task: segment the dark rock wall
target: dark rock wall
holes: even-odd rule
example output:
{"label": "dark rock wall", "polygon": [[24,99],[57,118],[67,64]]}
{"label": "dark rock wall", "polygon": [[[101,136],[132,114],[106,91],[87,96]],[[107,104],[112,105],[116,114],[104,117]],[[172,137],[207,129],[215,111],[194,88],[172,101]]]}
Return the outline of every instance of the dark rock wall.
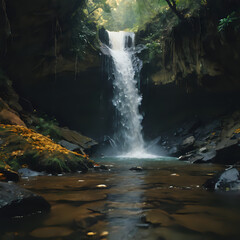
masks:
{"label": "dark rock wall", "polygon": [[0,60],[0,65],[12,81],[14,87],[20,96],[20,103],[26,110],[30,111],[34,109],[55,117],[59,121],[61,125],[66,125],[85,134],[93,137],[97,137],[103,135],[106,129],[104,118],[106,111],[102,105],[105,100],[103,92],[100,57],[98,51],[90,47],[87,48],[83,59],[76,59],[76,55],[71,51],[73,30],[72,18],[77,10],[83,6],[84,0],[39,0],[35,1],[25,0],[20,1],[14,0],[1,0],[3,5],[0,8],[1,13],[0,32],[1,55]]}

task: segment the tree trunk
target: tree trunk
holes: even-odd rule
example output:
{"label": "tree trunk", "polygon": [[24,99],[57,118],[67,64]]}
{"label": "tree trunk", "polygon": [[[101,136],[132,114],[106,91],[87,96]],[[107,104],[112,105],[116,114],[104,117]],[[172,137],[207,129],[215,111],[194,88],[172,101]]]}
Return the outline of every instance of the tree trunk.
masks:
{"label": "tree trunk", "polygon": [[167,2],[169,6],[172,10],[178,17],[180,20],[184,20],[184,15],[183,17],[182,13],[180,13],[177,9],[175,0],[166,0],[166,2]]}

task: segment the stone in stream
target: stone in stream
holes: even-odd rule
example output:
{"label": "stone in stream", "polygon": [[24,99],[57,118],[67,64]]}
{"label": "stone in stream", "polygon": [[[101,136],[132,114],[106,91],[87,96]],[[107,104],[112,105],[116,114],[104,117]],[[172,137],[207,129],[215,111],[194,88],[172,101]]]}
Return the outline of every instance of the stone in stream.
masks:
{"label": "stone in stream", "polygon": [[93,166],[95,171],[104,170],[109,171],[109,168],[108,167],[104,165],[94,164]]}
{"label": "stone in stream", "polygon": [[135,166],[137,167],[133,167],[128,170],[135,171],[143,171],[143,168],[139,166]]}
{"label": "stone in stream", "polygon": [[220,174],[215,175],[213,178],[207,180],[203,185],[206,188],[210,190],[232,191],[240,190],[240,184],[239,175],[239,171],[235,168],[230,168],[232,169],[227,169],[227,170]]}
{"label": "stone in stream", "polygon": [[21,176],[22,177],[31,177],[42,176],[46,173],[34,171],[27,168],[22,168],[18,170],[18,172]]}
{"label": "stone in stream", "polygon": [[90,215],[84,218],[81,217],[83,216],[80,216],[74,219],[73,223],[75,228],[78,228],[85,229],[97,223],[98,221],[103,220],[105,216],[102,214],[90,214]]}
{"label": "stone in stream", "polygon": [[18,216],[24,216],[40,212],[46,212],[50,210],[50,204],[42,197],[18,186],[14,184],[12,184],[0,182],[0,218],[4,218]]}
{"label": "stone in stream", "polygon": [[216,151],[214,150],[210,150],[212,151],[205,152],[195,156],[189,160],[191,161],[189,162],[196,163],[206,163],[213,162],[216,156]]}

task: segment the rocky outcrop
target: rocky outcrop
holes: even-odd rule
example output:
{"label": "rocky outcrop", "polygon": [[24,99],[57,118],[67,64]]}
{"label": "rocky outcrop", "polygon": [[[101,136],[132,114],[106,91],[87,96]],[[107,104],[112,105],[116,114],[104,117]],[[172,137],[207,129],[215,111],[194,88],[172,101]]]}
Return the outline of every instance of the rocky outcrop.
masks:
{"label": "rocky outcrop", "polygon": [[170,10],[159,15],[148,24],[144,30],[138,32],[136,38],[137,43],[145,44],[148,48],[141,53],[140,57],[143,61],[143,65],[141,81],[141,89],[143,97],[142,109],[145,115],[143,122],[146,136],[153,138],[163,134],[165,130],[182,125],[188,121],[193,121],[197,119],[203,122],[209,122],[221,115],[226,115],[240,108],[239,94],[240,88],[239,75],[240,53],[240,36],[239,31],[230,26],[224,31],[218,33],[218,28],[219,20],[226,17],[240,7],[239,2],[234,0],[229,1],[225,0],[217,1],[209,0],[207,5],[203,6],[195,12],[188,12],[188,9],[183,10],[186,12],[184,21],[178,21],[177,17]]}
{"label": "rocky outcrop", "polygon": [[[143,60],[149,63],[144,66],[150,70],[150,79],[156,84],[163,85],[175,82],[177,84],[184,87],[189,91],[198,86],[201,86],[211,91],[230,91],[236,87],[240,87],[238,77],[240,73],[238,66],[240,61],[240,57],[238,53],[240,49],[239,41],[240,37],[239,32],[233,28],[229,27],[226,31],[218,32],[219,19],[226,17],[234,11],[240,6],[239,2],[234,0],[228,1],[224,0],[220,0],[217,7],[215,1],[211,0],[206,5],[199,8],[196,13],[188,13],[181,22],[177,21],[176,16],[169,10],[166,14],[165,18],[160,15],[147,26],[145,31],[140,31],[137,36],[140,42],[149,34],[155,35],[155,44],[159,47],[155,47],[152,58]],[[158,37],[155,27],[158,25],[166,28],[160,28],[160,32]],[[145,40],[143,40],[148,46],[150,44]]]}
{"label": "rocky outcrop", "polygon": [[[169,131],[168,134],[162,136],[161,143],[166,150],[168,151],[170,155],[179,157],[179,159],[185,161],[189,161],[192,163],[209,163],[232,164],[239,163],[240,159],[240,140],[239,136],[240,128],[240,111],[237,111],[232,114],[220,117],[216,120],[213,120],[209,122],[203,122],[199,123],[196,119],[196,123],[189,123],[183,124],[181,129],[176,129],[173,131]],[[173,152],[172,148],[175,148],[175,151]]]}
{"label": "rocky outcrop", "polygon": [[16,90],[20,96],[20,103],[25,110],[31,111],[36,109],[56,118],[62,126],[68,126],[72,129],[79,131],[88,136],[97,137],[104,135],[108,126],[105,120],[105,116],[108,110],[104,106],[105,102],[111,101],[105,97],[104,90],[104,84],[101,80],[101,69],[100,58],[96,42],[96,27],[94,23],[87,29],[85,25],[89,23],[81,12],[85,2],[76,0],[65,1],[59,0],[39,0],[32,2],[28,0],[24,0],[20,2],[15,0],[8,1],[4,1],[4,8],[0,6],[0,30],[4,30],[0,42],[1,46],[0,57],[0,64],[12,81]]}
{"label": "rocky outcrop", "polygon": [[1,123],[17,125],[26,126],[21,117],[19,113],[22,111],[22,108],[18,101],[19,101],[19,98],[12,86],[12,83],[0,69],[0,121]]}
{"label": "rocky outcrop", "polygon": [[96,147],[98,143],[92,139],[81,134],[75,131],[65,128],[56,127],[60,137],[65,140],[62,140],[58,143],[69,150],[74,151],[78,151],[82,152],[91,153],[95,145]]}
{"label": "rocky outcrop", "polygon": [[48,212],[50,209],[50,204],[42,197],[22,188],[21,188],[14,184],[12,184],[0,182],[0,218],[6,218],[18,216],[25,216],[42,212]]}
{"label": "rocky outcrop", "polygon": [[[73,172],[80,171],[84,172],[88,171],[88,167],[93,167],[93,162],[85,155],[70,151],[65,148],[54,142],[48,137],[45,136],[25,127],[16,125],[6,125],[0,124],[0,137],[2,142],[0,146],[0,167],[4,169],[11,169],[16,171],[24,167],[28,167],[33,170],[38,171],[42,171],[55,174],[65,172]],[[6,177],[8,175],[3,172],[3,177]]]}
{"label": "rocky outcrop", "polygon": [[0,119],[1,123],[17,125],[26,126],[24,122],[21,119],[18,113],[9,107],[9,106],[1,97],[0,100]]}
{"label": "rocky outcrop", "polygon": [[214,177],[207,180],[203,185],[206,188],[210,190],[221,191],[235,191],[240,190],[240,186],[239,171],[235,168],[230,168],[223,172],[214,176]]}

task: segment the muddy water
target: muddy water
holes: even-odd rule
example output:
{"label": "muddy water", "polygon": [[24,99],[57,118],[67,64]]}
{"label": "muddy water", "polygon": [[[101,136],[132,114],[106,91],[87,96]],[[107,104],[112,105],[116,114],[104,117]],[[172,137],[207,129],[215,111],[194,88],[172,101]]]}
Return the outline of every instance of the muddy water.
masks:
{"label": "muddy water", "polygon": [[[84,174],[57,176],[44,176],[22,180],[19,184],[45,197],[52,205],[51,213],[45,215],[35,216],[25,219],[15,219],[13,223],[4,228],[1,239],[35,240],[44,239],[69,240],[95,239],[126,240],[130,239],[171,240],[203,240],[240,239],[240,230],[239,226],[240,214],[240,195],[229,193],[225,194],[208,192],[200,186],[215,173],[224,169],[224,166],[212,165],[193,165],[169,159],[165,161],[149,160],[130,160],[100,159],[101,163],[110,165],[111,171],[95,171]],[[133,166],[142,166],[144,170],[139,172],[128,170]]]}

